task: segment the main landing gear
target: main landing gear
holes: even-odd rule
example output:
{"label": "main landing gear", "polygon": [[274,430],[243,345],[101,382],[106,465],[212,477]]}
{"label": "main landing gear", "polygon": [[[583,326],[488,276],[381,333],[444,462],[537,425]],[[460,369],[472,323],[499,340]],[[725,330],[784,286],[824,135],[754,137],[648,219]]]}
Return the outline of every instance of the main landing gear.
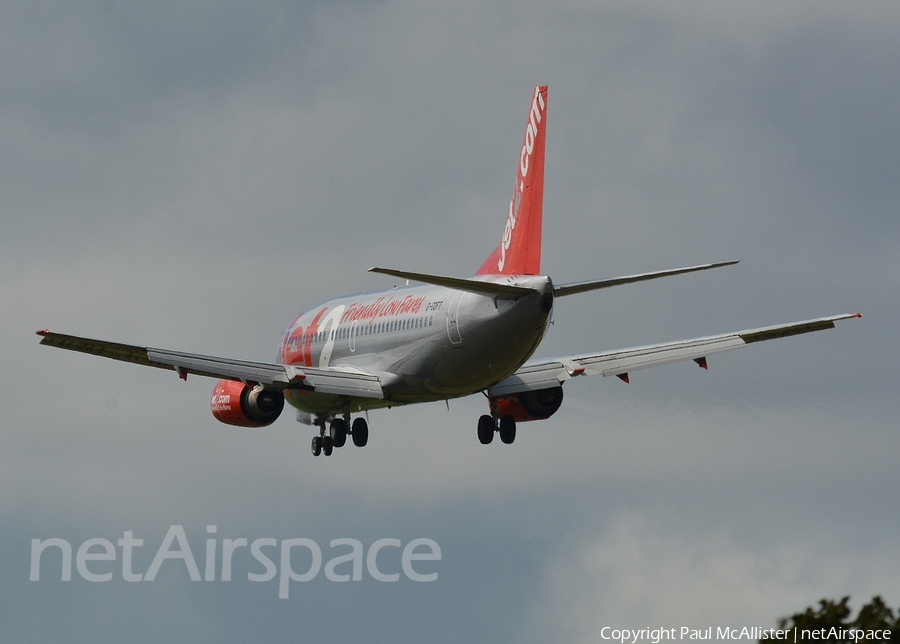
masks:
{"label": "main landing gear", "polygon": [[499,422],[491,415],[483,415],[479,418],[477,428],[477,433],[479,441],[483,444],[488,444],[492,442],[495,432],[499,433],[501,441],[505,444],[512,444],[516,436],[516,422],[513,416],[507,414],[500,417]]}
{"label": "main landing gear", "polygon": [[349,415],[344,418],[335,418],[331,420],[327,435],[324,420],[319,424],[320,434],[312,438],[311,451],[314,457],[324,453],[325,456],[330,456],[335,448],[344,447],[349,434],[353,442],[358,447],[364,447],[368,441],[368,427],[366,419],[360,416],[353,420],[352,425],[348,427]]}

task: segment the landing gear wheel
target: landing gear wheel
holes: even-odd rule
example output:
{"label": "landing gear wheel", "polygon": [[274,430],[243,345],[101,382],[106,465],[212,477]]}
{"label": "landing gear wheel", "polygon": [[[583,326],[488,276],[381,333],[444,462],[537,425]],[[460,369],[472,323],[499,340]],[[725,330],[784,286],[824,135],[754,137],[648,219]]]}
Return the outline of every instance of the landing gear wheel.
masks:
{"label": "landing gear wheel", "polygon": [[334,448],[339,448],[345,445],[347,436],[347,424],[345,420],[341,418],[336,418],[331,421],[330,428],[330,437]]}
{"label": "landing gear wheel", "polygon": [[505,444],[511,444],[514,442],[516,435],[516,422],[513,416],[508,414],[501,417],[499,423],[499,432],[501,441]]}
{"label": "landing gear wheel", "polygon": [[311,451],[314,456],[318,457],[322,451],[321,436],[313,436],[311,446]]}
{"label": "landing gear wheel", "polygon": [[495,428],[495,422],[493,417],[489,415],[483,415],[478,419],[477,432],[478,438],[481,444],[490,444],[493,439]]}
{"label": "landing gear wheel", "polygon": [[368,428],[367,421],[362,417],[358,417],[352,421],[351,435],[354,445],[358,447],[362,447],[366,446],[368,439]]}
{"label": "landing gear wheel", "polygon": [[331,436],[326,435],[326,436],[321,437],[322,450],[325,456],[330,456],[332,453],[334,445]]}

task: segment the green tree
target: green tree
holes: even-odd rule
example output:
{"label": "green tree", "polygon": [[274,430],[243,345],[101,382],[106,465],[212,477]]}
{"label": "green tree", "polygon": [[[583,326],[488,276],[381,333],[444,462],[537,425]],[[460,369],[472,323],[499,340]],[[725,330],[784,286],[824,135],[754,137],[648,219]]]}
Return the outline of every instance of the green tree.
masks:
{"label": "green tree", "polygon": [[[798,633],[825,629],[825,633],[834,627],[839,633],[848,630],[879,631],[890,631],[890,639],[868,640],[860,639],[858,644],[872,644],[889,641],[900,642],[900,610],[896,613],[886,605],[880,596],[876,596],[868,603],[862,606],[854,619],[849,619],[853,610],[847,605],[851,597],[845,596],[838,602],[827,599],[820,599],[818,608],[810,607],[789,617],[781,618],[778,623],[780,629],[797,629]],[[804,640],[798,635],[797,642],[855,642],[853,638],[825,638],[814,640],[808,638]],[[776,640],[764,637],[760,642],[775,642]]]}

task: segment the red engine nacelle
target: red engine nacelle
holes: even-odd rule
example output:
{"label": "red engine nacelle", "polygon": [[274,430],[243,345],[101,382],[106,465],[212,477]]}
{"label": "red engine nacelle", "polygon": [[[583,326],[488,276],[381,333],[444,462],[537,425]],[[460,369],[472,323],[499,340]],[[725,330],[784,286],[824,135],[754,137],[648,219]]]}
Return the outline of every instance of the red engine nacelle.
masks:
{"label": "red engine nacelle", "polygon": [[496,398],[492,401],[496,406],[497,416],[511,415],[517,421],[543,420],[550,417],[560,408],[563,398],[562,386],[544,389],[522,392]]}
{"label": "red engine nacelle", "polygon": [[217,420],[227,424],[244,427],[263,427],[271,424],[278,418],[284,407],[284,395],[280,390],[266,389],[260,385],[251,388],[239,381],[229,380],[220,380],[213,391],[210,403],[212,413]]}

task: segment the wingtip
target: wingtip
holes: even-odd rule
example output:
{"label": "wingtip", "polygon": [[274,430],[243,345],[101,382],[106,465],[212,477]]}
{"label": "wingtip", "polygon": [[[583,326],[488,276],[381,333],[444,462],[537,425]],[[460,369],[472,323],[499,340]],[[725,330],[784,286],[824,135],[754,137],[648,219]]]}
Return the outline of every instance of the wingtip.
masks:
{"label": "wingtip", "polygon": [[861,318],[863,317],[863,313],[861,312],[854,312],[856,313],[852,313],[851,316],[857,318]]}
{"label": "wingtip", "polygon": [[42,329],[37,331],[36,330],[36,334],[40,336],[44,336],[44,337],[50,334],[50,333],[49,329]]}

